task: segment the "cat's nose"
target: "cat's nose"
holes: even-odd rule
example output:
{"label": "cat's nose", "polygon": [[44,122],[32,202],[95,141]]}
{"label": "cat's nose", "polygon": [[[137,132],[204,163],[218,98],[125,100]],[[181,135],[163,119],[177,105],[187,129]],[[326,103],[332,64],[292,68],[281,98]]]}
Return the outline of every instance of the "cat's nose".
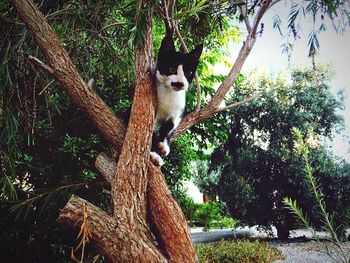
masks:
{"label": "cat's nose", "polygon": [[184,87],[184,83],[180,82],[171,82],[171,85],[177,89],[175,90],[180,90]]}

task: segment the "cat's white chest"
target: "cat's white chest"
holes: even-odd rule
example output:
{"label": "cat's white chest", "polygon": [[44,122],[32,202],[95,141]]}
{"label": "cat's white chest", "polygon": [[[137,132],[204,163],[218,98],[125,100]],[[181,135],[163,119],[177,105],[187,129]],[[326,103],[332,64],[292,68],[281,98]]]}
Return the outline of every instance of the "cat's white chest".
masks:
{"label": "cat's white chest", "polygon": [[171,118],[174,119],[180,118],[184,110],[185,106],[185,92],[184,90],[176,91],[171,88],[167,88],[161,84],[157,86],[157,95],[158,99],[157,110],[157,117],[156,115],[157,120],[167,120]]}

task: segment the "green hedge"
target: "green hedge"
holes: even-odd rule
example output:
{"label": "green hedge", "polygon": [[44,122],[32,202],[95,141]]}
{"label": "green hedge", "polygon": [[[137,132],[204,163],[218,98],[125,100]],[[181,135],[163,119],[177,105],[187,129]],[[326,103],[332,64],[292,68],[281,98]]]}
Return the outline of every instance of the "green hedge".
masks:
{"label": "green hedge", "polygon": [[200,262],[203,263],[221,263],[225,262],[236,263],[262,263],[273,262],[278,259],[284,259],[280,251],[275,248],[270,247],[267,243],[255,241],[256,242],[242,241],[221,241],[214,243],[206,244],[202,244],[196,245],[197,254]]}

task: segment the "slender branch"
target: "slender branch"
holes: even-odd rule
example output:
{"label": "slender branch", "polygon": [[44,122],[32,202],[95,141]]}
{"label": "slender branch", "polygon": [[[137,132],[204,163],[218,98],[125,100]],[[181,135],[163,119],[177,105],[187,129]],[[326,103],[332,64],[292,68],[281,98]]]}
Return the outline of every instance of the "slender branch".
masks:
{"label": "slender branch", "polygon": [[168,10],[169,16],[171,19],[175,19],[174,18],[175,4],[176,0],[169,0],[168,6]]}
{"label": "slender branch", "polygon": [[42,95],[45,90],[49,88],[49,86],[55,81],[53,80],[51,81],[40,91],[38,95],[40,95],[38,96]]}
{"label": "slender branch", "polygon": [[116,22],[112,23],[108,25],[105,26],[99,30],[99,32],[103,31],[111,27],[118,25],[123,25],[126,23],[124,22]]}
{"label": "slender branch", "polygon": [[28,58],[29,61],[42,69],[46,72],[50,74],[50,75],[54,75],[55,72],[53,68],[47,65],[43,62],[37,58],[33,56],[29,55]]}
{"label": "slender branch", "polygon": [[256,32],[261,20],[261,19],[267,10],[272,0],[266,0],[260,7],[256,16],[253,23],[251,30],[247,36],[239,52],[238,56],[231,69],[229,73],[225,79],[219,87],[214,95],[208,104],[197,112],[193,112],[185,116],[181,121],[179,125],[172,135],[171,141],[194,125],[208,118],[216,113],[225,96],[232,86],[236,78],[242,69],[243,65],[247,58],[256,41]]}
{"label": "slender branch", "polygon": [[239,8],[241,12],[243,19],[244,23],[245,22],[248,33],[250,33],[252,29],[249,19],[248,15],[247,14],[247,7],[246,5],[244,6],[239,6]]}
{"label": "slender branch", "polygon": [[276,4],[282,0],[275,0],[273,1],[272,1],[267,10],[274,6]]}
{"label": "slender branch", "polygon": [[168,5],[166,0],[162,0],[164,17],[164,21],[166,29],[167,34],[173,35],[174,28],[172,26],[172,21],[171,23],[172,18],[169,14]]}
{"label": "slender branch", "polygon": [[245,104],[253,100],[261,95],[262,94],[258,93],[241,101],[234,103],[231,104],[223,107],[218,108],[215,112],[216,113],[231,109]]}

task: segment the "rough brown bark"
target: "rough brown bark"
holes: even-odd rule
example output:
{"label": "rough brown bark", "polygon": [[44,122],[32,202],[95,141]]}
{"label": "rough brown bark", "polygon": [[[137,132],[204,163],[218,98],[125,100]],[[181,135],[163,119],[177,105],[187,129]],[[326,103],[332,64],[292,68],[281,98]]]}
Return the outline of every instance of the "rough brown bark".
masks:
{"label": "rough brown bark", "polygon": [[87,219],[88,227],[92,234],[92,239],[97,248],[106,256],[108,262],[147,262],[151,263],[156,262],[168,262],[158,251],[149,247],[148,236],[146,236],[142,233],[134,231],[130,231],[130,229],[120,224],[112,217],[97,207],[85,200],[73,195],[60,214],[58,221],[66,224],[72,227],[80,226],[84,217],[84,208],[88,216]]}
{"label": "rough brown bark", "polygon": [[[118,228],[126,230],[118,233],[123,236],[123,240],[114,236],[116,240],[103,243],[98,234],[102,233],[113,236],[113,232],[102,229],[103,224],[94,224],[94,217],[88,217],[88,223],[94,225],[91,230],[96,246],[113,262],[161,262],[167,259],[172,262],[196,262],[196,256],[194,248],[189,236],[187,224],[181,211],[168,191],[162,173],[152,165],[148,169],[148,162],[150,135],[143,139],[139,136],[144,124],[149,134],[154,119],[150,116],[153,106],[148,108],[147,118],[144,114],[142,104],[146,101],[138,99],[135,107],[133,120],[137,125],[130,128],[128,135],[132,138],[126,146],[121,158],[125,161],[120,164],[120,172],[116,174],[119,180],[129,181],[125,185],[118,183],[114,183],[114,190],[121,199],[114,198],[115,207],[121,214],[115,212],[121,223],[115,218]],[[59,44],[59,40],[35,5],[29,0],[13,0],[12,2],[26,26],[33,35],[44,54],[50,69],[48,73],[52,74],[67,92],[71,99],[75,102],[82,112],[86,113],[92,123],[98,127],[105,140],[120,149],[123,144],[125,132],[125,128],[108,107],[80,77],[63,47]],[[168,209],[161,211],[164,221],[158,220],[157,215],[149,216],[155,220],[152,224],[156,229],[158,242],[164,251],[164,257],[155,246],[149,231],[147,223],[144,219],[146,211],[145,195],[147,188],[146,171],[151,171],[156,174],[148,176],[150,181],[156,181],[148,184],[149,192],[158,193],[167,193],[163,195],[151,194],[148,201],[151,214],[155,207],[164,207]],[[74,205],[77,199],[72,198],[60,214],[60,222],[69,224],[76,227],[80,225],[72,223],[82,219],[81,205]],[[137,89],[135,99],[139,96],[147,95],[151,106],[153,98],[149,93],[151,81],[149,77],[148,67],[153,60],[148,60],[147,65],[137,65],[136,71],[143,72],[138,78],[138,84],[141,89]],[[133,157],[129,150],[138,156],[140,162],[130,166],[129,160]],[[96,207],[92,212],[96,214],[96,218],[108,216],[102,211],[98,211]],[[144,48],[136,51],[140,60],[144,55]],[[114,246],[119,245],[117,252],[112,253],[108,244]],[[122,198],[127,196],[131,198],[137,203]],[[143,140],[144,146],[137,144]],[[143,244],[138,251],[139,243]],[[172,229],[172,223],[177,227]],[[136,176],[127,176],[131,173]],[[134,192],[129,196],[130,190]],[[124,169],[129,169],[126,174]],[[159,187],[164,189],[152,188]]]}
{"label": "rough brown bark", "polygon": [[[149,168],[150,170],[148,174],[150,176],[149,180],[148,195],[150,213],[149,214],[155,234],[158,238],[157,240],[161,248],[166,254],[171,262],[196,262],[197,258],[194,252],[194,247],[188,244],[192,244],[190,235],[185,223],[184,222],[186,221],[180,208],[173,198],[166,186],[166,183],[160,169],[150,164]],[[106,154],[102,153],[96,158],[96,167],[108,182],[112,184],[114,180],[117,168],[116,163],[110,158]]]}

